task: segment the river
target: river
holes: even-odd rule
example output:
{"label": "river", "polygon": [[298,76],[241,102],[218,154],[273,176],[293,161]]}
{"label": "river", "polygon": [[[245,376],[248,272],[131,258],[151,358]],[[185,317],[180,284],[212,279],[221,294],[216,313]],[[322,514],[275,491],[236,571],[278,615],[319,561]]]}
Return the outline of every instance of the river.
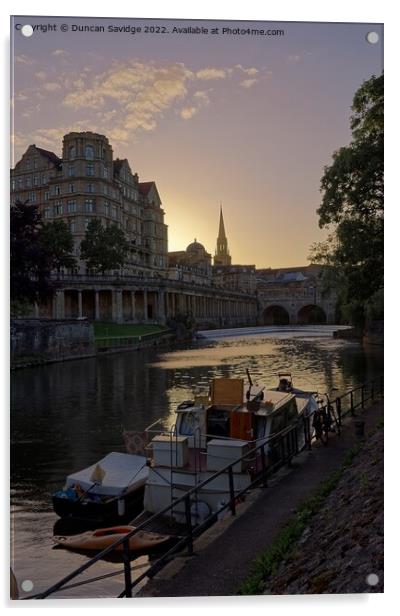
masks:
{"label": "river", "polygon": [[[333,326],[305,326],[294,328],[272,327],[239,331],[205,332],[204,337],[182,348],[128,352],[19,370],[11,375],[11,451],[12,567],[19,583],[30,581],[33,589],[19,593],[21,597],[42,591],[85,562],[86,556],[54,548],[52,541],[53,529],[57,519],[51,508],[51,494],[61,487],[67,474],[89,465],[111,451],[124,451],[122,429],[141,430],[160,417],[166,428],[174,423],[174,410],[179,402],[191,397],[194,386],[207,385],[213,377],[245,377],[247,367],[254,381],[269,387],[277,386],[277,372],[292,371],[294,385],[302,389],[340,393],[383,373],[383,348],[332,338]],[[123,575],[57,593],[54,597],[116,597],[123,588]],[[119,563],[101,562],[80,578],[102,575],[122,568]],[[134,563],[140,574],[148,562],[145,556]]]}

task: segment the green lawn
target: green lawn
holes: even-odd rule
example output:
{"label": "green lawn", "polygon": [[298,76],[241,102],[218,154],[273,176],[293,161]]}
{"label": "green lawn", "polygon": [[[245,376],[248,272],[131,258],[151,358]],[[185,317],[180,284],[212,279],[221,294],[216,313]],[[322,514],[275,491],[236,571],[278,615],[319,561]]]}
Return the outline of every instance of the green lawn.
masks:
{"label": "green lawn", "polygon": [[126,336],[140,336],[146,334],[161,332],[167,328],[158,325],[134,324],[122,324],[103,322],[95,322],[93,323],[95,339],[100,338],[125,337]]}

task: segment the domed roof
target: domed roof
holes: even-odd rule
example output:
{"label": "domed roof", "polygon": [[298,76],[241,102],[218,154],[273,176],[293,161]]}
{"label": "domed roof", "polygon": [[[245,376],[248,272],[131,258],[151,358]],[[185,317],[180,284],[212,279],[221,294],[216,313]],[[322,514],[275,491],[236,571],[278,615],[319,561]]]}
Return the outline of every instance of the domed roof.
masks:
{"label": "domed roof", "polygon": [[186,250],[186,252],[206,252],[205,249],[205,247],[195,239],[191,244],[189,244]]}

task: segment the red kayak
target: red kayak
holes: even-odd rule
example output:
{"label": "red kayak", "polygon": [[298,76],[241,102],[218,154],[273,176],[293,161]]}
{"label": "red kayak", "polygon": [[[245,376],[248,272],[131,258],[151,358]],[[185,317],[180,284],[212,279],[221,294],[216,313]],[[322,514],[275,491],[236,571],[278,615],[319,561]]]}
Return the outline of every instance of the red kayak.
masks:
{"label": "red kayak", "polygon": [[[123,536],[133,531],[136,527],[127,525],[128,526],[118,526],[90,531],[71,536],[54,536],[54,542],[59,545],[69,549],[100,551],[110,546]],[[146,531],[140,531],[129,539],[129,551],[140,551],[150,549],[170,539],[170,536]],[[114,550],[123,551],[123,545],[119,544]]]}

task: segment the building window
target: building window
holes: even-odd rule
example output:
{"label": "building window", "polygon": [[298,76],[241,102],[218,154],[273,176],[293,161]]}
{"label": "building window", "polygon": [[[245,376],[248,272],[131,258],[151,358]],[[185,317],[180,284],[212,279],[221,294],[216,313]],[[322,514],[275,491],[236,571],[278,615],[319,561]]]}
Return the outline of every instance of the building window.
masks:
{"label": "building window", "polygon": [[67,209],[68,213],[74,213],[77,211],[77,207],[76,200],[68,200],[67,205]]}
{"label": "building window", "polygon": [[74,193],[75,192],[74,185],[75,184],[69,184],[69,191],[70,193]]}
{"label": "building window", "polygon": [[50,192],[48,191],[47,190],[44,194],[44,200],[47,201],[49,200],[50,196]]}
{"label": "building window", "polygon": [[22,188],[23,186],[23,182],[22,178],[19,178],[17,181],[18,188]]}
{"label": "building window", "polygon": [[86,164],[86,175],[89,176],[94,176],[94,163],[90,163],[90,162]]}
{"label": "building window", "polygon": [[14,191],[16,187],[15,179],[11,179],[11,190]]}
{"label": "building window", "polygon": [[32,203],[36,202],[36,193],[34,192],[29,192],[28,195],[28,200]]}
{"label": "building window", "polygon": [[75,169],[74,165],[69,165],[68,170],[68,176],[70,177],[74,177],[75,175]]}
{"label": "building window", "polygon": [[32,180],[30,176],[27,176],[25,180],[26,187],[30,188],[32,185]]}
{"label": "building window", "polygon": [[84,209],[86,213],[92,213],[94,210],[94,203],[92,199],[86,199],[84,202]]}
{"label": "building window", "polygon": [[108,201],[106,201],[104,205],[104,207],[105,215],[108,216],[110,215],[110,205]]}
{"label": "building window", "polygon": [[108,168],[105,164],[103,168],[103,177],[104,179],[108,179],[109,177],[109,173]]}
{"label": "building window", "polygon": [[116,219],[117,217],[117,211],[115,206],[111,208],[111,215],[113,219]]}
{"label": "building window", "polygon": [[42,177],[42,185],[48,184],[47,183],[47,178],[44,174]]}
{"label": "building window", "polygon": [[93,146],[89,145],[88,144],[85,148],[85,158],[88,160],[93,160],[94,158],[94,150]]}
{"label": "building window", "polygon": [[45,208],[44,211],[44,217],[45,219],[49,219],[51,216],[51,209],[49,208]]}
{"label": "building window", "polygon": [[63,205],[61,203],[57,202],[56,201],[55,208],[54,207],[56,216],[57,215],[61,215],[63,212]]}
{"label": "building window", "polygon": [[38,176],[34,176],[34,179],[33,180],[34,186],[38,186],[39,184],[39,178]]}
{"label": "building window", "polygon": [[86,231],[90,222],[90,219],[85,219],[84,225],[85,231]]}
{"label": "building window", "polygon": [[71,159],[75,158],[76,154],[76,150],[75,146],[70,146],[69,149],[69,159]]}
{"label": "building window", "polygon": [[89,184],[88,183],[86,192],[91,193],[95,192],[94,191],[94,187],[93,184]]}
{"label": "building window", "polygon": [[70,219],[69,222],[69,229],[71,233],[75,233],[76,228],[75,219]]}
{"label": "building window", "polygon": [[60,186],[55,186],[54,189],[55,195],[60,195],[61,193]]}

